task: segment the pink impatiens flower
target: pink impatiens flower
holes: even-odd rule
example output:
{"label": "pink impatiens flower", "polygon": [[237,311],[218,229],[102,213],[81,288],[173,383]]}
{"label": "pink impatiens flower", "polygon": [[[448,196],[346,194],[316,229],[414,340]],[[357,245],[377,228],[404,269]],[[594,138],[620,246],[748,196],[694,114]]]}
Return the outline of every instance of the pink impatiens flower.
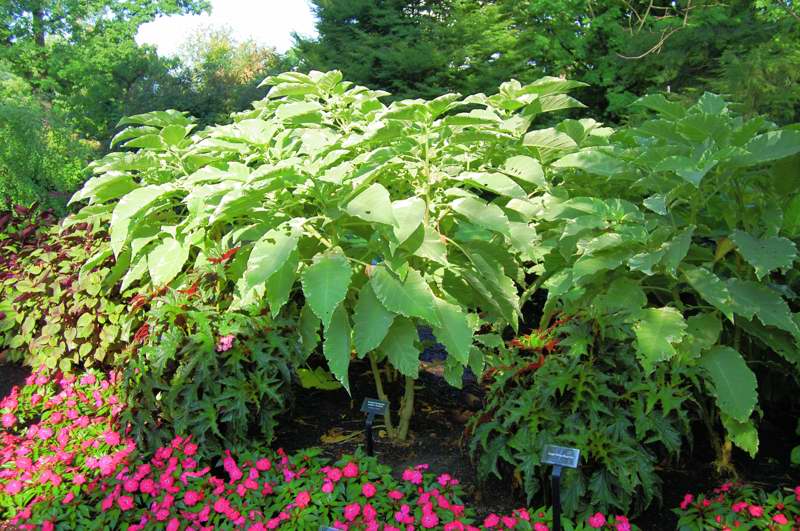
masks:
{"label": "pink impatiens flower", "polygon": [[422,516],[421,523],[423,528],[429,529],[433,528],[437,526],[439,522],[439,520],[435,513],[427,513]]}
{"label": "pink impatiens flower", "polygon": [[778,524],[781,525],[786,525],[788,524],[788,520],[785,515],[779,513],[774,516],[773,516],[772,520]]}
{"label": "pink impatiens flower", "polygon": [[234,341],[235,337],[234,335],[226,335],[224,336],[220,336],[216,347],[217,352],[225,352],[231,349]]}
{"label": "pink impatiens flower", "polygon": [[344,511],[345,520],[352,521],[359,515],[361,508],[360,504],[355,503],[345,506]]}
{"label": "pink impatiens flower", "polygon": [[760,517],[762,516],[764,512],[763,507],[755,505],[751,505],[751,506],[747,508],[751,516],[756,517]]}
{"label": "pink impatiens flower", "polygon": [[497,526],[500,522],[500,518],[495,514],[490,514],[484,519],[483,526],[487,528],[492,528]]}
{"label": "pink impatiens flower", "polygon": [[307,491],[302,491],[297,494],[295,501],[296,505],[301,508],[308,506],[311,499],[310,493]]}
{"label": "pink impatiens flower", "polygon": [[606,518],[602,513],[598,512],[588,518],[588,522],[590,527],[597,529],[602,528],[606,523]]}
{"label": "pink impatiens flower", "polygon": [[354,478],[358,476],[359,472],[359,468],[357,464],[353,462],[349,462],[343,469],[342,473],[344,477],[349,478]]}
{"label": "pink impatiens flower", "polygon": [[695,497],[691,494],[687,493],[680,504],[680,508],[683,510],[687,509],[688,506],[693,502],[694,498]]}
{"label": "pink impatiens flower", "polygon": [[376,493],[376,489],[374,485],[371,483],[365,483],[362,487],[362,493],[365,497],[369,498],[373,497]]}
{"label": "pink impatiens flower", "polygon": [[17,480],[11,480],[5,487],[5,492],[10,495],[15,495],[19,493],[22,489],[23,485],[21,481]]}
{"label": "pink impatiens flower", "polygon": [[16,416],[11,413],[6,413],[2,415],[2,426],[5,428],[11,428],[16,422]]}

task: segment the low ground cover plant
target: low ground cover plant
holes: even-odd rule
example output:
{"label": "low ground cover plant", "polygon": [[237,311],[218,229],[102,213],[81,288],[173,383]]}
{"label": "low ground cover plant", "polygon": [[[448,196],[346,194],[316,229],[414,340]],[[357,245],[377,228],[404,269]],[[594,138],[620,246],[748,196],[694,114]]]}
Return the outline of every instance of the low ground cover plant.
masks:
{"label": "low ground cover plant", "polygon": [[695,495],[687,492],[678,509],[673,510],[679,517],[678,526],[680,530],[696,530],[715,529],[730,530],[737,529],[748,530],[753,529],[778,531],[800,529],[800,486],[790,489],[780,489],[770,492],[748,485],[725,483],[711,493]]}
{"label": "low ground cover plant", "polygon": [[[480,523],[471,509],[463,502],[459,481],[446,473],[433,474],[425,464],[405,469],[398,479],[392,476],[389,468],[364,455],[346,456],[332,463],[313,449],[289,456],[280,450],[237,455],[226,449],[218,466],[202,457],[192,437],[176,437],[150,455],[138,451],[117,420],[124,406],[116,397],[117,378],[87,373],[79,379],[59,374],[50,377],[45,370],[34,373],[22,389],[16,389],[0,404],[4,449],[0,457],[0,514],[21,529],[241,529],[317,529],[322,525],[348,529],[505,529],[547,531],[551,515],[547,509],[519,509],[508,515],[489,514]],[[596,514],[576,525],[567,521],[564,529],[634,529],[625,517]]]}

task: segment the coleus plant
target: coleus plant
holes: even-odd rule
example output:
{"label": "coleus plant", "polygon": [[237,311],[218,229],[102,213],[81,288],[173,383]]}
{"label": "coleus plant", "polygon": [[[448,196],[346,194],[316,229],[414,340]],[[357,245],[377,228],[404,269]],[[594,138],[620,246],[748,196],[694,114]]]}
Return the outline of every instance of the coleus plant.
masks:
{"label": "coleus plant", "polygon": [[108,235],[82,222],[65,228],[59,227],[52,211],[17,205],[11,210],[0,214],[0,322],[0,347],[11,361],[22,360],[33,366],[43,365],[68,371],[74,367],[114,363],[121,353],[133,322],[125,318],[125,309],[118,295],[109,291],[118,278],[108,246]]}
{"label": "coleus plant", "polygon": [[108,219],[112,253],[127,271],[122,280],[122,290],[136,283],[153,287],[184,285],[188,268],[213,260],[229,260],[236,286],[236,306],[266,299],[274,316],[291,300],[299,304],[300,335],[306,356],[317,347],[323,329],[322,351],[334,376],[349,390],[348,367],[353,349],[360,358],[369,354],[381,396],[378,363],[385,361],[406,377],[406,393],[397,432],[387,416],[388,432],[405,438],[413,406],[413,384],[419,365],[418,325],[428,325],[449,353],[445,375],[456,386],[467,364],[481,371],[481,352],[473,346],[473,332],[482,321],[516,328],[520,308],[517,285],[525,280],[524,262],[535,257],[537,234],[531,223],[529,195],[545,184],[542,165],[576,144],[569,136],[552,128],[529,131],[532,121],[541,113],[582,106],[564,93],[582,83],[548,77],[524,86],[515,80],[503,84],[496,96],[447,94],[431,101],[407,100],[385,105],[379,99],[387,93],[345,83],[340,72],[334,72],[286,73],[264,80],[270,92],[249,111],[232,115],[232,122],[193,133],[192,119],[176,111],[153,112],[125,119],[126,128],[113,140],[128,150],[110,154],[93,164],[95,176],[71,200],[89,202],[70,222]]}
{"label": "coleus plant", "polygon": [[[722,468],[729,465],[731,443],[754,455],[759,445],[755,421],[758,414],[757,378],[748,363],[771,366],[798,379],[800,327],[792,307],[797,305],[796,239],[800,236],[800,182],[797,177],[800,130],[796,125],[780,128],[760,117],[748,119],[736,114],[721,97],[707,93],[688,108],[655,94],[639,99],[636,105],[654,112],[657,116],[613,134],[606,145],[585,146],[553,162],[548,191],[536,200],[545,255],[538,284],[549,290],[543,322],[560,309],[595,323],[599,339],[630,340],[643,369],[652,373],[660,364],[673,363],[696,368],[716,404],[701,404],[710,427],[721,421],[728,436],[716,444]],[[578,143],[583,132],[576,126],[568,132]]]}

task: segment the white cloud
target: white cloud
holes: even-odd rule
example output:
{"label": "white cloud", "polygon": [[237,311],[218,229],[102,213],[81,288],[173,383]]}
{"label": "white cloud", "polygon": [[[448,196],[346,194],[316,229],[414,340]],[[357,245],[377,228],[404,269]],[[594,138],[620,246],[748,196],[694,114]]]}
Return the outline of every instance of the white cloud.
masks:
{"label": "white cloud", "polygon": [[251,38],[262,44],[274,47],[280,52],[286,51],[292,44],[291,33],[295,32],[305,36],[312,36],[316,35],[311,7],[306,0],[211,0],[212,8],[211,14],[162,17],[140,27],[136,39],[141,44],[155,44],[161,56],[174,55],[187,38],[200,28],[213,27],[232,27],[236,39],[243,40]]}

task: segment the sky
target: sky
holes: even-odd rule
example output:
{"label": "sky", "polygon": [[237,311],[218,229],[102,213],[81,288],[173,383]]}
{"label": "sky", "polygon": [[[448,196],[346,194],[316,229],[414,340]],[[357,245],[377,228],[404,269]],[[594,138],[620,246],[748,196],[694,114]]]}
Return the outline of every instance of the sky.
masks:
{"label": "sky", "polygon": [[212,8],[211,14],[162,17],[154,21],[140,26],[136,41],[142,44],[152,44],[157,47],[159,55],[166,56],[175,55],[188,37],[201,28],[216,27],[231,27],[235,37],[240,40],[252,38],[262,44],[274,47],[280,52],[286,51],[292,44],[291,32],[296,32],[305,36],[316,36],[313,17],[310,6],[306,0],[211,0]]}

